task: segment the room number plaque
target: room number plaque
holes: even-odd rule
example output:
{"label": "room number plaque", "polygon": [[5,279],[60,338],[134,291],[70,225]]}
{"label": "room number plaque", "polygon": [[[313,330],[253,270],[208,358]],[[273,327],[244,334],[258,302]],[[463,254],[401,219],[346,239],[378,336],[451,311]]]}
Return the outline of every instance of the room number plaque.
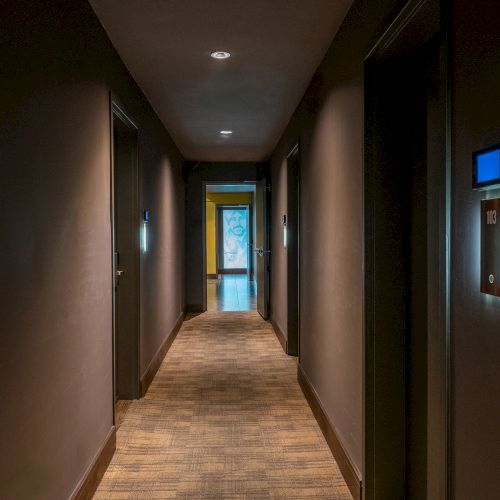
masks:
{"label": "room number plaque", "polygon": [[495,199],[485,200],[481,200],[481,292],[496,296],[500,296],[500,198]]}

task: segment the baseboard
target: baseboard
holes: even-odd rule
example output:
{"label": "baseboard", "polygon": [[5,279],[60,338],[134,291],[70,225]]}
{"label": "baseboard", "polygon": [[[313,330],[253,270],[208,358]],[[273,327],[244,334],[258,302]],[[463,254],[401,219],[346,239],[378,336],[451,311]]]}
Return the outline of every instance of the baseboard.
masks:
{"label": "baseboard", "polygon": [[149,387],[155,376],[168,351],[176,337],[181,327],[185,317],[185,313],[183,311],[179,316],[173,328],[149,364],[147,369],[140,382],[140,387],[141,397],[145,396]]}
{"label": "baseboard", "polygon": [[200,313],[205,312],[206,309],[204,308],[202,304],[188,304],[186,307],[187,313]]}
{"label": "baseboard", "polygon": [[103,444],[95,456],[92,462],[79,483],[71,495],[69,500],[88,500],[92,499],[97,488],[112,458],[116,448],[116,428],[113,426],[110,430]]}
{"label": "baseboard", "polygon": [[207,274],[207,279],[218,279],[218,274]]}
{"label": "baseboard", "polygon": [[285,353],[288,353],[287,345],[287,341],[285,336],[283,332],[279,326],[273,319],[271,316],[270,320],[274,330],[275,334],[279,341]]}
{"label": "baseboard", "polygon": [[321,403],[314,389],[302,369],[298,364],[298,371],[297,375],[298,381],[313,413],[319,425],[337,463],[347,485],[354,499],[359,500],[362,498],[362,481],[360,475],[342,444],[334,427],[323,408]]}

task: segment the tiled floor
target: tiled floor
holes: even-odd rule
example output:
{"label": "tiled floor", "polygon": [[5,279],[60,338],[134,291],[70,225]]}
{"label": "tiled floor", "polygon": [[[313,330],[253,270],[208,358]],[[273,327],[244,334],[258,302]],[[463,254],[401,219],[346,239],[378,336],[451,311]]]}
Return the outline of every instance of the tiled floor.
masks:
{"label": "tiled floor", "polygon": [[249,281],[248,275],[220,275],[219,279],[207,280],[207,307],[208,311],[247,311],[256,309],[256,281]]}
{"label": "tiled floor", "polygon": [[96,500],[156,499],[199,500],[352,500],[338,467],[297,382],[297,367],[295,359],[284,353],[270,325],[255,312],[208,312],[187,318],[144,398],[132,401],[118,430],[116,452],[95,496]]}

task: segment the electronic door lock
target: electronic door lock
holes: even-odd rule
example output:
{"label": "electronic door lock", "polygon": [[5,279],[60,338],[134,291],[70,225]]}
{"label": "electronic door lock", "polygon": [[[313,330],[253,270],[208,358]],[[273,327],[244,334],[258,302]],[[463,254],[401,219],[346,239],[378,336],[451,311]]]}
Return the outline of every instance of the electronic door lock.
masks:
{"label": "electronic door lock", "polygon": [[262,248],[256,248],[254,251],[258,256],[263,257],[265,253],[271,253],[271,251],[269,250],[265,250]]}

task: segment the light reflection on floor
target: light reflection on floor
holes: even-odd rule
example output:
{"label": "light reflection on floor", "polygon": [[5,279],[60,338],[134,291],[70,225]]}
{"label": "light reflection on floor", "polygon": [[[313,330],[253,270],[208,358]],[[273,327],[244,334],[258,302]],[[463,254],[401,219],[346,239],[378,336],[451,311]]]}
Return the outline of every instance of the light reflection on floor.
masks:
{"label": "light reflection on floor", "polygon": [[256,281],[249,281],[248,275],[220,275],[219,279],[211,279],[207,280],[207,307],[208,311],[247,311],[256,309]]}

